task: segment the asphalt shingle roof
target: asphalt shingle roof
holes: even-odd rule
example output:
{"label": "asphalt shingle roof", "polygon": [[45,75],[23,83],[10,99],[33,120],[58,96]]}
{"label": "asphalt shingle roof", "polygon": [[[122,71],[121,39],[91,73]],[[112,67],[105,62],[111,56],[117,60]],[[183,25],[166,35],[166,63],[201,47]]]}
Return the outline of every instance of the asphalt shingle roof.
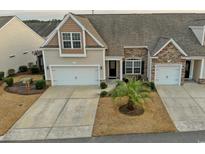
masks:
{"label": "asphalt shingle roof", "polygon": [[15,16],[0,16],[0,28],[1,28],[13,18]]}
{"label": "asphalt shingle roof", "polygon": [[[193,33],[189,26],[200,26],[205,25],[205,14],[93,14],[95,15],[89,14],[85,15],[77,15],[88,18],[90,22],[96,30],[97,32],[106,44],[108,48],[107,55],[118,56],[124,56],[124,46],[147,46],[152,56],[155,51],[163,42],[162,38],[171,38],[190,56],[205,56],[205,47],[201,46],[199,42]],[[55,28],[47,26],[48,27],[43,29],[50,32]],[[42,31],[39,27],[39,31]]]}
{"label": "asphalt shingle roof", "polygon": [[94,35],[95,38],[102,44],[103,44],[103,46],[107,48],[107,46],[103,39],[101,37],[90,22],[87,18],[79,16],[73,15],[78,19],[76,20],[80,21],[83,26],[93,35]]}
{"label": "asphalt shingle roof", "polygon": [[154,54],[160,50],[171,38],[161,37],[160,37],[156,44],[155,48],[153,50],[153,54]]}
{"label": "asphalt shingle roof", "polygon": [[54,30],[61,21],[62,20],[53,20],[47,21],[31,20],[25,20],[27,21],[22,21],[26,24],[31,28],[37,33],[41,36],[45,38]]}

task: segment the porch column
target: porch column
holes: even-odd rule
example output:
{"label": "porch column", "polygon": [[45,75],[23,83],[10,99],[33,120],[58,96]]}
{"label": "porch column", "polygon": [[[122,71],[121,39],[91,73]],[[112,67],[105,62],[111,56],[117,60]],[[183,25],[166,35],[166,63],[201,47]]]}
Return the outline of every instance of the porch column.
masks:
{"label": "porch column", "polygon": [[189,78],[190,80],[193,79],[193,75],[194,65],[194,60],[191,60],[190,73]]}
{"label": "porch column", "polygon": [[123,76],[123,63],[121,58],[120,60],[120,80],[122,80]]}
{"label": "porch column", "polygon": [[204,64],[204,59],[202,59],[201,64],[200,77],[201,80],[203,77]]}

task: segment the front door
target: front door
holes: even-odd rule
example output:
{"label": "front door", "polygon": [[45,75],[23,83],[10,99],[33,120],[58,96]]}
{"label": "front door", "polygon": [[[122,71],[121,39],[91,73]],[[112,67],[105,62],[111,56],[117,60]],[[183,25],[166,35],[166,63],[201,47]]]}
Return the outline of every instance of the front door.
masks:
{"label": "front door", "polygon": [[109,78],[116,78],[116,61],[109,61]]}
{"label": "front door", "polygon": [[190,72],[191,60],[187,60],[186,62],[185,71],[185,78],[189,78],[190,74]]}

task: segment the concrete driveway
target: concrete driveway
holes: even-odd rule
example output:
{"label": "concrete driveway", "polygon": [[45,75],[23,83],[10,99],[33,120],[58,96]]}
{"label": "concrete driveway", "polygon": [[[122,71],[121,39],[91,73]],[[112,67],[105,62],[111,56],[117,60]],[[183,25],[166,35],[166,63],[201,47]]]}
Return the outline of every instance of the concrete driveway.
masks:
{"label": "concrete driveway", "polygon": [[68,138],[91,137],[92,135],[92,131],[94,123],[96,111],[99,99],[99,91],[98,87],[94,86],[77,86],[73,87],[69,86],[55,86],[49,88],[16,123],[3,138],[3,140],[31,140],[54,139]]}
{"label": "concrete driveway", "polygon": [[182,86],[157,86],[157,90],[168,112],[176,127],[179,131],[192,131],[205,130],[205,85],[202,85],[194,83],[186,83]]}

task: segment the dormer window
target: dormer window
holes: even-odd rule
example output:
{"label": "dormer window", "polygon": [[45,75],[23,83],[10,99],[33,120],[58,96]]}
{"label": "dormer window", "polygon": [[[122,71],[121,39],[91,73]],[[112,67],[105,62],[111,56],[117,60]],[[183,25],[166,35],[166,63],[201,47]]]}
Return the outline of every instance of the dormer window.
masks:
{"label": "dormer window", "polygon": [[81,34],[78,32],[62,32],[62,41],[63,49],[80,49],[81,47]]}

